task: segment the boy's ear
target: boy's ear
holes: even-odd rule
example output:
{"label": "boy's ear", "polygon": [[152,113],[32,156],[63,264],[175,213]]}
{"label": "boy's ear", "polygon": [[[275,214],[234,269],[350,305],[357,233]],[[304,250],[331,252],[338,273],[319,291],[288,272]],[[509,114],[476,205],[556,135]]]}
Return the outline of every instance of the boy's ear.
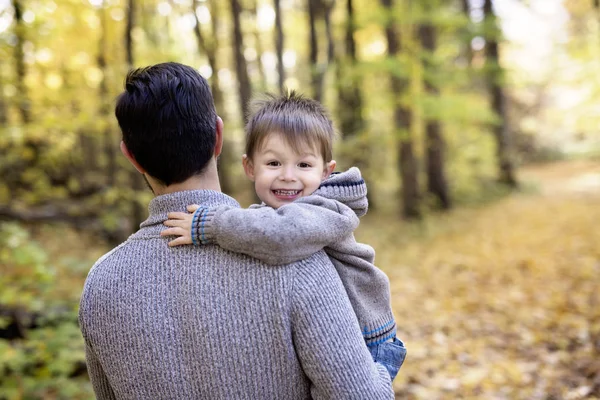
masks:
{"label": "boy's ear", "polygon": [[331,161],[325,164],[325,168],[324,169],[322,178],[323,180],[329,177],[334,170],[336,166],[336,162],[335,160],[331,160]]}
{"label": "boy's ear", "polygon": [[221,118],[217,116],[216,131],[216,141],[214,150],[214,154],[215,158],[219,156],[220,155],[222,151],[223,141],[223,126],[224,128],[223,122]]}
{"label": "boy's ear", "polygon": [[120,144],[120,149],[123,154],[136,169],[139,173],[144,174],[146,173],[146,170],[142,167],[140,165],[135,159],[133,155],[130,152],[123,141],[121,141]]}
{"label": "boy's ear", "polygon": [[254,169],[252,161],[250,160],[246,154],[245,153],[242,157],[242,162],[245,173],[249,180],[250,179],[253,183],[255,180]]}

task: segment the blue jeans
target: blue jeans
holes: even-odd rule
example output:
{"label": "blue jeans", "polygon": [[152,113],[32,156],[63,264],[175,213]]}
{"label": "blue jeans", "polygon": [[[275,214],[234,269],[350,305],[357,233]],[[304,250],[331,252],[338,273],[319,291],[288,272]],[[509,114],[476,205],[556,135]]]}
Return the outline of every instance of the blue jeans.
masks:
{"label": "blue jeans", "polygon": [[379,363],[385,366],[389,373],[392,381],[393,381],[404,361],[406,356],[406,349],[403,342],[395,337],[392,341],[388,341],[369,347],[372,356],[375,362]]}

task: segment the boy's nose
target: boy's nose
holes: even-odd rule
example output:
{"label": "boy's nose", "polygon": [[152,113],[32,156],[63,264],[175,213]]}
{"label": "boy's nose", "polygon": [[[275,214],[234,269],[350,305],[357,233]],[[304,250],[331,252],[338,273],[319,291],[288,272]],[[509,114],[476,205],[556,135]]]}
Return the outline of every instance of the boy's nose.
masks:
{"label": "boy's nose", "polygon": [[293,168],[283,168],[281,172],[280,179],[280,180],[294,182],[292,181],[296,181],[296,177],[294,173]]}

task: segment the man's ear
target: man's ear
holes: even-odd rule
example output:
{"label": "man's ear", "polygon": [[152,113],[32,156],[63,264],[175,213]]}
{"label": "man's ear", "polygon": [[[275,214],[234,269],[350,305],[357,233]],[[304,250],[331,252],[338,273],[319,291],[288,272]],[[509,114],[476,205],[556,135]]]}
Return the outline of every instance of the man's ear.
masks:
{"label": "man's ear", "polygon": [[146,173],[146,170],[142,167],[140,165],[136,160],[132,154],[130,152],[123,141],[120,142],[120,147],[121,151],[123,154],[135,168],[139,173],[144,174]]}
{"label": "man's ear", "polygon": [[245,153],[242,157],[242,162],[245,173],[248,178],[249,179],[253,182],[255,181],[254,168],[252,161],[250,160],[246,154]]}
{"label": "man's ear", "polygon": [[217,157],[221,154],[222,150],[223,142],[223,133],[224,125],[222,119],[218,116],[217,115],[216,132],[216,141],[214,151],[214,156]]}
{"label": "man's ear", "polygon": [[325,164],[325,168],[324,169],[322,178],[323,180],[329,177],[334,170],[336,166],[336,162],[335,160],[331,160],[331,161]]}

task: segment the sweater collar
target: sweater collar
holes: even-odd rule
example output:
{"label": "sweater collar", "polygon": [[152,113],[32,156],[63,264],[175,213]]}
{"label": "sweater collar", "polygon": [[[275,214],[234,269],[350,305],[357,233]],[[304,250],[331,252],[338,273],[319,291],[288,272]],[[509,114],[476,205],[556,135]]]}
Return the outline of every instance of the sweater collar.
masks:
{"label": "sweater collar", "polygon": [[149,212],[149,216],[139,227],[144,228],[161,224],[168,219],[167,214],[170,212],[186,212],[186,205],[197,204],[204,207],[216,207],[224,205],[239,207],[239,202],[221,192],[210,190],[192,190],[190,191],[181,191],[158,196],[151,200],[148,207]]}

